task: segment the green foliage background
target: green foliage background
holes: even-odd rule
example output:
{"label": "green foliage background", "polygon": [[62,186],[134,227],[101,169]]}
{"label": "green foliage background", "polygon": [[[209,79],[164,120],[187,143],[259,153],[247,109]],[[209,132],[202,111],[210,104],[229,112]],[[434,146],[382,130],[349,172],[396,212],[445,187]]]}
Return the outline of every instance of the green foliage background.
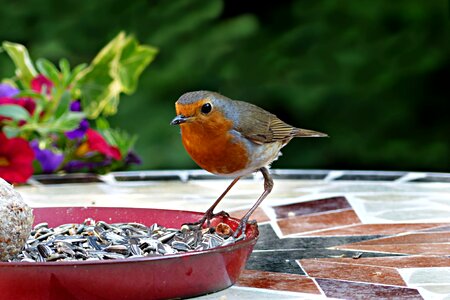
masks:
{"label": "green foliage background", "polygon": [[[156,46],[160,51],[156,59],[143,74],[135,95],[122,97],[118,114],[111,119],[112,125],[140,135],[136,149],[144,162],[138,169],[196,168],[182,147],[178,130],[168,124],[174,116],[174,103],[183,92],[202,89],[214,90],[235,99],[250,101],[273,112],[290,124],[329,133],[330,139],[296,139],[283,149],[284,156],[273,165],[278,168],[316,168],[450,171],[449,21],[447,1],[396,0],[362,1],[271,1],[264,4],[260,1],[183,0],[171,1],[83,1],[37,0],[10,1],[0,0],[0,40],[9,40],[27,45],[33,59],[45,57],[55,62],[66,56],[73,65],[90,61],[101,48],[121,30],[133,33],[140,42]],[[0,78],[13,75],[13,66],[5,53],[0,53]]]}

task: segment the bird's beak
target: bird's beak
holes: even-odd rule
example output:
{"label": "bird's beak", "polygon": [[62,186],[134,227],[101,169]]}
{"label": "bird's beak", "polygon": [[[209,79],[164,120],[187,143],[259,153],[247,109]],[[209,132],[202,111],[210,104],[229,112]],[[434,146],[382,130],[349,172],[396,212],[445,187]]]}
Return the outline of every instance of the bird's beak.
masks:
{"label": "bird's beak", "polygon": [[181,114],[179,115],[178,115],[172,120],[170,124],[173,125],[179,125],[188,121],[189,117],[185,117],[185,116]]}

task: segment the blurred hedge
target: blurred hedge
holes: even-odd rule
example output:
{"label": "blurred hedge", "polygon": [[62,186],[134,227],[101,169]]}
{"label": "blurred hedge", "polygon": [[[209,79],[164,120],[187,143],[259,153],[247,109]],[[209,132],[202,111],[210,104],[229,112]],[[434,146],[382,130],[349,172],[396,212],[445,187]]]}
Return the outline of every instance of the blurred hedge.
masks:
{"label": "blurred hedge", "polygon": [[[26,44],[34,58],[45,57],[55,61],[65,56],[74,64],[89,61],[102,46],[121,30],[134,33],[140,41],[158,47],[160,52],[154,63],[144,72],[136,94],[123,98],[118,113],[111,122],[139,135],[137,151],[143,159],[142,169],[191,168],[195,166],[183,149],[177,129],[168,125],[174,114],[174,102],[183,92],[202,89],[218,91],[232,98],[250,101],[272,111],[287,122],[297,126],[327,132],[331,139],[297,139],[284,149],[284,156],[273,166],[289,168],[386,169],[448,171],[450,166],[449,75],[449,44],[448,7],[445,1],[400,0],[396,1],[281,1],[264,4],[254,1],[187,0],[169,1],[66,1],[46,0],[0,1],[0,39]],[[0,56],[0,77],[12,75],[12,65],[3,52]]]}

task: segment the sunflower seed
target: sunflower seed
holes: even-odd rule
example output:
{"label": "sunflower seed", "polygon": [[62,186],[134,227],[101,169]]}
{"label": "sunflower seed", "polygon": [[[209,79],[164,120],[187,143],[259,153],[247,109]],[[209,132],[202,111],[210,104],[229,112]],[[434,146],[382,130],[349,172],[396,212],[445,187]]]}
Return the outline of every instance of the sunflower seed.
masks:
{"label": "sunflower seed", "polygon": [[167,228],[156,223],[148,227],[143,224],[135,222],[110,224],[103,221],[97,221],[89,218],[80,224],[64,224],[51,229],[46,222],[38,223],[33,229],[22,252],[12,261],[35,262],[75,261],[80,260],[92,261],[110,259],[138,258],[167,255],[192,251],[199,251],[233,244],[245,238],[243,234],[238,238],[234,238],[229,234],[227,225],[223,224],[216,228],[200,229],[196,226],[183,225],[180,229]]}

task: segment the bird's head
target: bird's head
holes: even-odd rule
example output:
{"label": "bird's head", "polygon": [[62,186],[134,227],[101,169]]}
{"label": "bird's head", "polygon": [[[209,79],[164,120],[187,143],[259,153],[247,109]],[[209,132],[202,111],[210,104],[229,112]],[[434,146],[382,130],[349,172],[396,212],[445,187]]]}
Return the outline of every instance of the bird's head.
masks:
{"label": "bird's head", "polygon": [[181,125],[185,124],[187,125],[191,123],[207,125],[212,125],[218,122],[224,121],[224,110],[226,107],[227,98],[217,93],[206,91],[197,91],[183,94],[177,101],[175,104],[176,112],[177,116],[171,121],[170,125]]}

